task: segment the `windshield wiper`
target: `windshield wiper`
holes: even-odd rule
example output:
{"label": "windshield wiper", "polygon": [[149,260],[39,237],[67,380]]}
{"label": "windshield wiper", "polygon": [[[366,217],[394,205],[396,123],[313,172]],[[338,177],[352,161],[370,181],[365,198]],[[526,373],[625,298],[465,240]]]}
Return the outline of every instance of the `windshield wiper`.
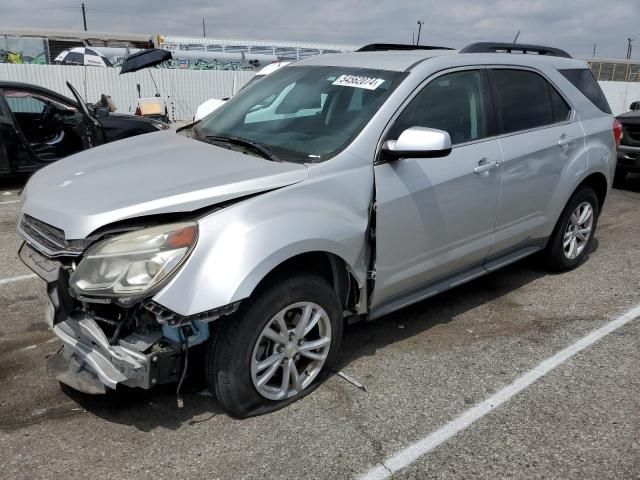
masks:
{"label": "windshield wiper", "polygon": [[246,147],[258,153],[263,157],[269,160],[278,162],[282,161],[270,148],[263,144],[239,137],[214,135],[211,135],[202,137],[205,141],[223,143],[245,147]]}

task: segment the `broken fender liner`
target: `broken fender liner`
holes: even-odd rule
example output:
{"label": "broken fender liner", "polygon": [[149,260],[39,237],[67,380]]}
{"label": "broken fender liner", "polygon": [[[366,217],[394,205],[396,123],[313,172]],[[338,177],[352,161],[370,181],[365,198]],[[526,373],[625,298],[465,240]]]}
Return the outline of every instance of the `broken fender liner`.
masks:
{"label": "broken fender liner", "polygon": [[106,387],[99,379],[96,375],[82,368],[74,359],[74,357],[68,358],[64,356],[64,348],[52,356],[47,359],[47,373],[60,382],[74,389],[87,394],[96,395],[106,394]]}

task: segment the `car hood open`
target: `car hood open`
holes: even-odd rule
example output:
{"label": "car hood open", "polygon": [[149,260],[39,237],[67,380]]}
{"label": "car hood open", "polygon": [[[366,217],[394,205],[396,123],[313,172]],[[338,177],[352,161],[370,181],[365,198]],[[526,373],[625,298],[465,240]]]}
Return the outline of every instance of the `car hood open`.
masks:
{"label": "car hood open", "polygon": [[155,214],[193,211],[244,196],[290,185],[304,180],[307,176],[306,165],[273,161],[197,141],[171,131],[163,131],[139,136],[88,150],[59,161],[35,174],[28,183],[23,194],[22,212],[65,231],[66,239],[82,239],[97,229],[120,220]]}

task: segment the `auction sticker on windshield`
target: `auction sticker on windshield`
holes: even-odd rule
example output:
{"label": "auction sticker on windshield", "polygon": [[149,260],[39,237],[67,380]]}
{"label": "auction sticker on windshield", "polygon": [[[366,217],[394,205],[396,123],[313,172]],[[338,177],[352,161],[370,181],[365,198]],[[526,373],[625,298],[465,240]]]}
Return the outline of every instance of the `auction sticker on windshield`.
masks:
{"label": "auction sticker on windshield", "polygon": [[342,75],[334,81],[332,85],[352,87],[373,90],[377,89],[385,80],[383,79],[371,77],[352,75]]}

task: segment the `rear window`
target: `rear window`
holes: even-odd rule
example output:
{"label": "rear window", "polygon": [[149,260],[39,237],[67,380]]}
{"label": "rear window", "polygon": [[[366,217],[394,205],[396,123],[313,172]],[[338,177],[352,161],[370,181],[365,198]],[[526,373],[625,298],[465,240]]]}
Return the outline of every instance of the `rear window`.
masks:
{"label": "rear window", "polygon": [[612,114],[611,109],[605,96],[590,70],[588,69],[566,69],[558,71],[566,78],[598,108],[605,113]]}

